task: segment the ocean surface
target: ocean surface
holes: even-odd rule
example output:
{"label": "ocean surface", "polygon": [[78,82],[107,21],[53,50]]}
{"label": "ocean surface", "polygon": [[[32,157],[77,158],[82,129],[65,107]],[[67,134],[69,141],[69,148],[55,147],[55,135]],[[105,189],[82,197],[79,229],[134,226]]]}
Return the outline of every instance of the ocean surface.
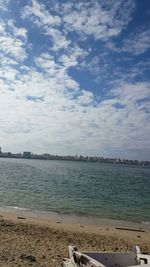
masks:
{"label": "ocean surface", "polygon": [[64,214],[73,214],[120,220],[137,221],[141,221],[150,222],[150,168],[146,167],[142,167],[96,163],[61,161],[32,160],[18,159],[4,159],[0,158],[0,207],[4,208],[11,207],[36,211],[56,212]]}

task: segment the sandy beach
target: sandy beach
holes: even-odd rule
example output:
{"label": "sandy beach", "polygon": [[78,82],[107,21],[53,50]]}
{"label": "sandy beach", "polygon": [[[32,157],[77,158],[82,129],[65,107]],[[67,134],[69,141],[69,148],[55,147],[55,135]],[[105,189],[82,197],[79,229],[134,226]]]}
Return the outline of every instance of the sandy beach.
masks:
{"label": "sandy beach", "polygon": [[[121,226],[121,222],[106,223],[104,220],[101,224],[96,221],[92,224],[89,219],[85,224],[85,220],[81,219],[81,224],[79,219],[73,219],[68,220],[68,217],[57,215],[52,216],[48,218],[42,217],[35,217],[20,213],[0,212],[0,266],[6,267],[19,266],[21,267],[26,266],[38,266],[42,267],[55,266],[60,266],[62,258],[67,256],[68,248],[66,247],[70,244],[75,245],[82,251],[88,250],[93,251],[107,250],[112,251],[127,251],[131,249],[132,245],[139,244],[143,252],[150,252],[150,229],[145,225],[124,222]],[[121,229],[125,227],[125,231]]]}

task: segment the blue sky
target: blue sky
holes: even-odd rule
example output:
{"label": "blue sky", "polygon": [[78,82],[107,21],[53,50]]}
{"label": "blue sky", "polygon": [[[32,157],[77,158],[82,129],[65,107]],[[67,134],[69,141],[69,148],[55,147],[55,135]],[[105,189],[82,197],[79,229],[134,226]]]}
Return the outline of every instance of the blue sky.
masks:
{"label": "blue sky", "polygon": [[150,2],[146,0],[91,0],[87,1],[33,0],[27,1],[11,0],[0,0],[0,139],[3,150],[17,152],[27,150],[37,153],[72,154],[111,157],[115,157],[144,160],[150,160],[150,45]]}

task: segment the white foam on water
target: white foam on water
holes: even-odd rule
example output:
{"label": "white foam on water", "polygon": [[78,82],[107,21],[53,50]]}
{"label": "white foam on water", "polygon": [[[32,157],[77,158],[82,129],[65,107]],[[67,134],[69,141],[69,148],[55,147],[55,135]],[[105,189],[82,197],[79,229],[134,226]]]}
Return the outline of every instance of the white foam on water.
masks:
{"label": "white foam on water", "polygon": [[24,208],[23,208],[16,206],[6,206],[6,208],[14,209],[21,210],[28,210],[30,209]]}
{"label": "white foam on water", "polygon": [[30,211],[30,209],[20,207],[16,206],[2,206],[4,207],[0,207],[0,211],[5,211],[3,212],[7,211],[5,212],[18,211],[16,210],[21,211]]}
{"label": "white foam on water", "polygon": [[141,221],[142,224],[149,225],[150,223],[150,221]]}

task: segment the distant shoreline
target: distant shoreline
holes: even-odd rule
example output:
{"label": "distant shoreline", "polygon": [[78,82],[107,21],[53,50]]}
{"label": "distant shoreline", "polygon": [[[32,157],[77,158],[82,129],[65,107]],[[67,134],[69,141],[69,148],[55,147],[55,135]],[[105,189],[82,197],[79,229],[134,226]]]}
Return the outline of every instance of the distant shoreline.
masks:
{"label": "distant shoreline", "polygon": [[107,158],[99,158],[98,156],[96,160],[95,157],[88,157],[87,159],[83,157],[83,159],[77,158],[73,156],[61,156],[55,155],[57,156],[52,156],[48,157],[43,155],[32,155],[29,157],[17,156],[16,154],[8,155],[1,155],[0,153],[0,160],[1,158],[10,159],[17,159],[40,160],[47,160],[51,161],[55,160],[64,161],[78,162],[95,163],[102,163],[116,165],[122,165],[133,166],[146,167],[150,167],[150,161],[143,161],[131,160],[123,159],[123,160]]}

